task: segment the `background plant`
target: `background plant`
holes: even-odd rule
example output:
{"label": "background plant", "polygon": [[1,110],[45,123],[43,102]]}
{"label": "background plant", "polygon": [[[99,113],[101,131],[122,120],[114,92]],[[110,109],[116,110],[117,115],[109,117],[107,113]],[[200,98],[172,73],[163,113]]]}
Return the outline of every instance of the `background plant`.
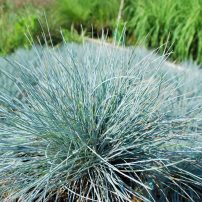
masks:
{"label": "background plant", "polygon": [[34,9],[31,7],[17,10],[17,12],[16,13],[16,8],[10,4],[7,4],[11,7],[8,7],[4,5],[0,7],[0,35],[1,39],[0,46],[0,53],[3,54],[9,53],[14,51],[16,48],[21,47],[26,47],[24,48],[31,47],[29,46],[31,45],[25,36],[29,31],[33,39],[36,34],[39,28],[39,24],[37,19],[39,15],[36,9]]}
{"label": "background plant", "polygon": [[201,33],[201,17],[202,5],[200,0],[188,1],[189,0],[184,1],[180,0],[175,1],[171,0],[167,1],[158,0],[152,1],[142,0],[144,1],[135,0],[137,1],[128,1],[126,6],[125,15],[127,19],[130,32],[134,34],[134,38],[137,40],[144,41],[147,46],[152,47],[158,47],[162,44],[168,41],[168,46],[172,45],[173,51],[172,57],[179,60],[188,59],[194,59],[200,62],[201,60],[201,40],[202,42]]}
{"label": "background plant", "polygon": [[[201,55],[202,46],[201,23],[201,16],[202,7],[201,0],[195,0],[191,1],[187,0],[170,0],[166,1],[160,0],[151,1],[145,0],[130,0],[124,1],[124,4],[118,29],[116,29],[121,0],[102,1],[98,0],[87,0],[83,1],[79,0],[59,0],[35,1],[29,0],[21,2],[17,0],[13,1],[3,0],[0,4],[4,9],[3,13],[1,12],[0,22],[1,36],[0,49],[2,53],[8,53],[20,46],[27,46],[25,37],[23,38],[27,25],[31,23],[30,31],[36,43],[38,38],[43,39],[41,27],[36,23],[36,19],[40,19],[43,28],[47,39],[50,31],[52,38],[52,43],[55,45],[60,44],[63,40],[60,34],[60,29],[64,30],[67,41],[81,41],[79,35],[83,34],[87,37],[99,38],[102,34],[103,30],[110,36],[109,42],[114,36],[116,30],[122,30],[124,23],[126,23],[126,41],[128,45],[141,43],[150,48],[157,48],[162,46],[162,44],[167,43],[167,47],[172,47],[173,54],[171,58],[179,62],[186,60],[196,60],[199,64],[202,60]],[[27,8],[31,9],[31,15],[26,12]],[[49,30],[45,29],[48,20]],[[44,13],[46,13],[47,22],[44,17]],[[162,48],[161,53],[165,50]],[[48,43],[51,44],[50,40]]]}

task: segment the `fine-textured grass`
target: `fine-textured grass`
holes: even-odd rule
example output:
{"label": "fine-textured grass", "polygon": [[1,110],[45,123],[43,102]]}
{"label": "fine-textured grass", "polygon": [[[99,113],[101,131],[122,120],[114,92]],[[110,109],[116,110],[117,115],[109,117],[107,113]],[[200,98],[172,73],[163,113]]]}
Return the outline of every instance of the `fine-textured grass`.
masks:
{"label": "fine-textured grass", "polygon": [[48,49],[42,50],[42,57],[38,57],[38,50],[32,56],[37,59],[38,68],[31,68],[26,64],[13,63],[18,72],[16,85],[26,93],[25,102],[18,100],[14,101],[10,95],[1,91],[0,96],[1,105],[7,107],[0,107],[0,112],[4,121],[0,122],[0,192],[1,200],[44,201],[58,201],[62,198],[68,201],[130,201],[134,198],[144,201],[200,201],[202,188],[201,155],[201,102],[200,94],[189,95],[189,87],[185,71],[176,74],[177,70],[170,69],[163,63],[163,59],[153,55],[141,57],[137,50],[112,47],[105,45],[85,44],[81,46],[73,44],[65,45],[59,50]]}
{"label": "fine-textured grass", "polygon": [[162,44],[168,41],[169,45],[173,45],[173,53],[172,57],[177,60],[190,59],[194,59],[201,63],[202,59],[202,20],[202,0],[192,0],[194,1],[186,0],[170,0],[166,1],[162,0],[156,0],[152,1],[144,0],[127,1],[125,9],[125,16],[128,20],[128,24],[130,32],[132,33],[136,40],[144,41],[149,47],[153,47],[157,48]]}
{"label": "fine-textured grass", "polygon": [[[31,69],[35,69],[36,68],[40,65],[38,62],[38,58],[33,58],[33,53],[34,55],[35,51],[34,49],[29,50],[29,51],[25,49],[18,49],[17,51],[10,55],[5,57],[1,57],[0,60],[0,86],[1,92],[6,92],[11,96],[16,98],[17,97],[21,97],[21,93],[20,90],[16,84],[17,83],[18,83],[17,79],[20,73],[17,68],[12,64],[15,63],[19,63],[22,65],[26,66]],[[40,58],[42,57],[41,53],[41,49],[43,49],[39,46],[37,46],[38,53],[38,57]]]}

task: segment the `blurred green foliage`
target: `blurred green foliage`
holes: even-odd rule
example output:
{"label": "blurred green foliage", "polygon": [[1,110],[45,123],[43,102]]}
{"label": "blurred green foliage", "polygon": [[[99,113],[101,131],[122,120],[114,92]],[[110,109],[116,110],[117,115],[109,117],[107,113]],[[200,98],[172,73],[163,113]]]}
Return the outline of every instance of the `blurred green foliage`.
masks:
{"label": "blurred green foliage", "polygon": [[96,29],[101,29],[107,27],[113,28],[116,21],[116,18],[118,14],[119,7],[120,1],[118,0],[101,0],[103,1],[97,0],[84,0],[86,1],[80,0],[60,0],[56,2],[54,6],[56,9],[55,15],[56,13],[56,18],[61,26],[65,26],[67,27],[72,25],[73,23],[75,26],[79,26],[82,24],[87,28],[91,28],[92,26]]}
{"label": "blurred green foliage", "polygon": [[26,34],[30,34],[30,37],[34,37],[35,34],[39,28],[38,22],[37,17],[38,19],[37,11],[34,9],[30,7],[25,9],[25,8],[21,9],[21,8],[17,9],[13,6],[10,4],[5,3],[1,5],[0,10],[0,39],[1,37],[0,44],[0,54],[6,54],[11,52],[20,46],[22,46],[26,48],[30,46],[30,43],[26,36]]}
{"label": "blurred green foliage", "polygon": [[22,45],[26,48],[30,46],[29,40],[25,37],[25,34],[29,32],[30,32],[32,37],[33,37],[34,33],[36,32],[38,28],[37,17],[34,15],[28,15],[24,17],[20,17],[18,21],[16,22],[15,23],[13,27],[13,33],[7,39],[6,49],[2,50],[3,51],[10,52],[8,51],[13,50],[18,47]]}
{"label": "blurred green foliage", "polygon": [[[63,35],[67,41],[81,41],[80,33],[96,38],[101,36],[103,31],[111,38],[115,38],[115,34],[120,37],[125,21],[126,23],[126,40],[127,44],[133,45],[140,42],[144,44],[148,47],[155,48],[162,47],[159,49],[163,52],[166,47],[161,45],[167,43],[167,48],[171,48],[173,54],[171,55],[175,60],[180,61],[187,59],[195,60],[202,63],[202,0],[153,0],[124,0],[124,8],[121,14],[121,20],[117,30],[117,20],[119,12],[121,0],[62,0],[51,0],[52,3],[45,7],[38,7],[32,4],[25,8],[15,9],[11,1],[3,0],[7,3],[1,4],[0,19],[0,53],[9,53],[19,46],[29,47],[29,43],[24,35],[29,27],[31,37],[36,41],[39,37],[43,41],[41,26],[43,27],[45,35],[49,37],[49,31],[51,34],[53,44],[59,44],[62,40],[61,31],[62,29]],[[38,19],[41,18],[41,24],[39,27]],[[43,16],[44,12],[46,14],[47,22]],[[48,22],[49,29],[46,27]]]}
{"label": "blurred green foliage", "polygon": [[[202,0],[156,0],[152,1],[148,0],[129,0],[125,6],[125,20],[128,21],[128,29],[132,37],[137,41],[143,41],[149,47],[156,48],[160,46],[166,42],[169,48],[171,46],[173,52],[172,57],[180,61],[186,59],[193,59],[202,62]],[[163,51],[165,47],[161,47],[161,51]]]}
{"label": "blurred green foliage", "polygon": [[[71,30],[53,25],[56,21],[50,18],[49,16],[55,17],[55,15],[51,16],[52,10],[51,6],[44,8],[37,7],[31,3],[21,7],[17,7],[13,1],[6,0],[2,2],[0,0],[0,55],[5,55],[12,52],[19,47],[28,48],[31,46],[33,41],[37,42],[40,40],[41,43],[45,43],[44,38],[45,36],[48,43],[50,42],[49,35],[49,31],[51,32],[51,36],[53,39],[53,43],[56,44],[60,42],[64,39],[67,41],[73,41],[80,42],[82,38],[78,35],[76,30]],[[48,26],[50,27],[50,31],[47,27],[46,17],[45,17],[44,13],[46,13],[48,19]]]}

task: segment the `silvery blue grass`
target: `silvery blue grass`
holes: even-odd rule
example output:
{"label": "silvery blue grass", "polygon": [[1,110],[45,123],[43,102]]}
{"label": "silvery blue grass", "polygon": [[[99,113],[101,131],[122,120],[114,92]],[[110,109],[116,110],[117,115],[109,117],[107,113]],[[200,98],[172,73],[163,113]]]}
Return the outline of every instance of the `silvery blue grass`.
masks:
{"label": "silvery blue grass", "polygon": [[58,201],[62,198],[69,202],[80,201],[131,201],[135,199],[142,201],[200,201],[202,188],[201,151],[202,116],[201,81],[200,71],[187,69],[177,70],[164,63],[164,58],[154,54],[146,55],[141,53],[141,49],[119,48],[104,44],[96,44],[88,43],[82,45],[66,44],[59,49],[43,49],[33,48],[29,55],[35,62],[28,61],[24,63],[20,61],[27,53],[19,54],[18,59],[8,59],[9,65],[17,71],[15,75],[4,69],[1,73],[10,78],[20,92],[24,92],[23,100],[10,95],[9,88],[0,92],[0,112],[2,120],[0,124],[0,200],[39,201]]}

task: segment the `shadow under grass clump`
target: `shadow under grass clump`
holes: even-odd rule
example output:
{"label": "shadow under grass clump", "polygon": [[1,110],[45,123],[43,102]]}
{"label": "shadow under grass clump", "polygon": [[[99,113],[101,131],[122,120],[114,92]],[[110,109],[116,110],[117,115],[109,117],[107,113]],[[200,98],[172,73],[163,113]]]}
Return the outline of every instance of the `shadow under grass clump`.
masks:
{"label": "shadow under grass clump", "polygon": [[[100,44],[87,43],[82,45],[66,44],[59,49],[46,48],[42,50],[42,57],[36,57],[39,55],[37,49],[33,55],[37,60],[37,68],[31,68],[26,64],[13,64],[19,73],[17,86],[26,92],[26,102],[13,103],[9,92],[0,92],[0,102],[8,107],[15,107],[16,112],[10,111],[6,108],[0,108],[0,112],[6,121],[0,123],[0,182],[7,182],[0,185],[0,192],[1,200],[6,200],[5,193],[9,193],[7,199],[30,201],[129,201],[135,199],[142,201],[200,201],[202,185],[201,166],[201,147],[197,145],[201,135],[201,98],[196,95],[190,96],[186,94],[189,90],[184,79],[185,73],[176,74],[175,70],[167,70],[162,57],[150,55],[140,58],[135,50]],[[32,81],[36,81],[34,86]]]}

